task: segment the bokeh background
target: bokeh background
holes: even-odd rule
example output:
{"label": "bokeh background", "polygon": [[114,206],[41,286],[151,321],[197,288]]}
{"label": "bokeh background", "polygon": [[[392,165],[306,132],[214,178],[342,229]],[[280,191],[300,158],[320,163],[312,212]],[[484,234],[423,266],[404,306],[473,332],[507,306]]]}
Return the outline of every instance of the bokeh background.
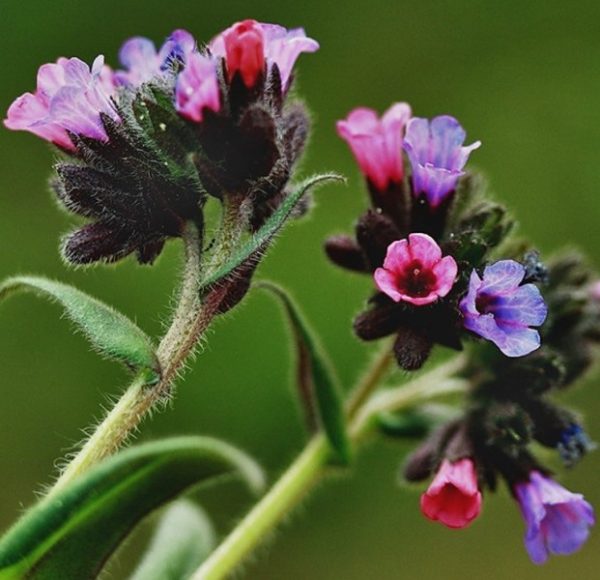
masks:
{"label": "bokeh background", "polygon": [[[488,175],[494,192],[513,207],[522,227],[546,253],[566,244],[581,246],[600,267],[600,33],[600,2],[588,1],[369,0],[339,3],[308,0],[300,2],[244,1],[228,2],[151,1],[0,0],[1,110],[5,111],[14,97],[33,88],[37,67],[62,55],[90,59],[102,52],[113,65],[122,40],[141,33],[159,42],[174,28],[185,27],[203,40],[245,16],[304,28],[322,44],[320,53],[300,58],[299,89],[314,113],[314,133],[303,171],[338,170],[349,176],[349,187],[332,186],[320,191],[313,216],[290,227],[260,269],[260,274],[292,288],[335,359],[344,383],[350,386],[373,352],[352,337],[349,322],[368,292],[370,281],[335,270],[326,263],[320,246],[326,234],[347,230],[366,202],[364,188],[347,148],[335,135],[333,122],[359,103],[383,110],[394,100],[408,100],[418,116],[452,113],[466,126],[470,138],[484,141],[471,161]],[[542,569],[531,565],[522,547],[522,521],[507,492],[487,497],[483,516],[468,530],[453,532],[424,520],[418,510],[419,489],[401,488],[396,483],[397,468],[411,443],[374,442],[362,453],[350,476],[334,477],[309,498],[275,538],[244,568],[245,578],[265,580],[439,578],[598,579],[600,534],[597,530],[583,552],[569,558],[555,558]],[[49,479],[56,459],[73,446],[109,396],[118,394],[128,379],[120,369],[90,352],[81,336],[74,336],[57,307],[26,295],[12,300],[0,310],[0,529],[9,525]],[[145,440],[173,434],[208,434],[222,437],[255,454],[274,478],[302,447],[303,433],[289,385],[289,355],[279,311],[266,297],[255,293],[235,313],[218,323],[179,389],[173,406],[145,424],[138,438]],[[16,273],[38,273],[70,282],[117,306],[155,336],[162,330],[178,274],[179,244],[172,243],[154,268],[141,268],[130,259],[116,267],[74,270],[63,267],[57,251],[58,237],[72,226],[72,218],[57,209],[46,187],[54,153],[32,135],[11,133],[0,128],[0,278]],[[251,499],[239,485],[230,484],[199,495],[223,535],[250,505]],[[600,377],[592,378],[564,398],[573,406],[586,412],[590,434],[600,440]],[[560,479],[600,507],[600,453]],[[113,565],[109,578],[123,578],[150,529],[148,521]]]}

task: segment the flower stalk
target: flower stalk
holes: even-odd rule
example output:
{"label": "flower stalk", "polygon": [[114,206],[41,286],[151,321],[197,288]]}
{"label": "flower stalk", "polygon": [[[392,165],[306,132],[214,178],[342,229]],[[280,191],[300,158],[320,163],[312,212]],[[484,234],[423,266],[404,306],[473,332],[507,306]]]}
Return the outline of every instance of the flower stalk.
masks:
{"label": "flower stalk", "polygon": [[[325,473],[331,457],[330,447],[324,435],[320,434],[314,437],[291,465],[269,491],[192,576],[192,580],[220,580],[228,576],[298,504]],[[347,407],[347,415],[349,419],[349,434],[353,443],[358,443],[370,430],[377,414],[386,411],[398,411],[415,406],[433,397],[464,391],[469,387],[469,380],[454,377],[466,366],[466,358],[461,355],[400,387],[369,397],[373,390],[380,385],[393,358],[387,347],[374,361],[368,372],[359,383]]]}
{"label": "flower stalk", "polygon": [[159,382],[153,385],[148,384],[143,374],[137,376],[116,404],[108,413],[76,455],[67,465],[49,493],[53,494],[67,486],[80,475],[119,449],[138,428],[142,421],[156,405],[168,399],[174,380],[216,313],[219,303],[218,298],[202,302],[199,295],[201,242],[199,230],[195,224],[189,221],[183,236],[185,252],[185,263],[178,303],[169,328],[158,346],[157,353],[162,369],[162,376]]}

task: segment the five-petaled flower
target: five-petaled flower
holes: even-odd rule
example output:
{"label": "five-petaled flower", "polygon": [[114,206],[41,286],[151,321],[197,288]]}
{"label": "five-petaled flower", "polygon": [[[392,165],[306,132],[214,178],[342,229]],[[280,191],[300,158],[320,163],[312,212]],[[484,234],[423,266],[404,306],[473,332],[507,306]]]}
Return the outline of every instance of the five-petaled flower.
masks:
{"label": "five-petaled flower", "polygon": [[104,65],[104,56],[97,56],[91,68],[78,58],[59,58],[56,63],[45,64],[40,67],[37,77],[37,88],[35,93],[26,93],[15,100],[9,109],[4,124],[8,129],[28,131],[67,150],[74,150],[74,145],[68,133],[103,141],[108,139],[100,114],[106,115],[119,122],[119,116],[111,100],[115,92],[110,69]]}
{"label": "five-petaled flower", "polygon": [[400,183],[403,178],[402,144],[405,126],[411,115],[411,107],[405,103],[396,103],[389,108],[380,119],[374,110],[362,107],[357,108],[350,112],[347,119],[338,121],[336,126],[339,136],[347,142],[353,153],[362,172],[373,186],[380,191],[384,191],[392,184]]}
{"label": "five-petaled flower", "polygon": [[589,536],[589,528],[596,522],[592,506],[579,494],[572,493],[553,480],[536,471],[531,471],[528,481],[517,483],[513,488],[527,526],[524,539],[526,548],[532,561],[539,565],[546,561],[550,553],[561,555],[571,554],[580,549]]}
{"label": "five-petaled flower", "polygon": [[268,73],[275,64],[280,74],[282,92],[286,92],[291,82],[291,77],[295,61],[302,52],[315,52],[320,46],[315,40],[308,38],[302,28],[288,30],[280,25],[261,23],[254,20],[246,20],[233,25],[214,38],[209,45],[209,51],[213,56],[225,58],[228,78],[231,81],[235,74],[239,73],[246,87],[251,88],[255,86],[265,71],[265,66]]}
{"label": "five-petaled flower", "polygon": [[427,518],[441,523],[450,528],[463,528],[470,524],[480,513],[482,501],[482,495],[478,487],[477,475],[473,461],[469,458],[463,458],[454,462],[445,459],[428,489],[421,497],[421,510]]}
{"label": "five-petaled flower", "polygon": [[417,306],[430,304],[447,295],[453,287],[457,274],[457,264],[452,256],[442,257],[442,252],[435,240],[426,234],[416,233],[408,235],[408,239],[393,242],[388,248],[383,267],[376,270],[374,274],[375,283],[380,290],[396,302],[405,301]]}
{"label": "five-petaled flower", "polygon": [[541,326],[547,317],[547,307],[539,290],[533,283],[521,285],[525,275],[525,268],[518,262],[511,260],[502,260],[486,267],[481,279],[475,270],[471,274],[468,292],[461,302],[460,307],[464,317],[464,325],[467,329],[496,344],[503,354],[509,357],[519,357],[531,353],[540,346],[540,337],[538,332],[529,326]]}
{"label": "five-petaled flower", "polygon": [[412,170],[413,195],[418,196],[423,193],[430,206],[434,208],[440,205],[456,188],[459,177],[464,174],[463,169],[471,152],[482,144],[480,140],[468,146],[463,146],[466,134],[463,128],[455,118],[451,116],[443,115],[434,118],[430,121],[424,118],[413,118],[408,122],[404,139],[403,146],[408,155]]}
{"label": "five-petaled flower", "polygon": [[122,70],[114,72],[114,77],[116,85],[123,85],[131,87],[137,87],[159,76],[169,69],[174,60],[179,60],[183,65],[196,49],[196,41],[190,33],[182,29],[177,29],[170,35],[158,51],[150,39],[143,37],[134,37],[126,41],[122,46],[119,52],[119,60],[126,70]]}

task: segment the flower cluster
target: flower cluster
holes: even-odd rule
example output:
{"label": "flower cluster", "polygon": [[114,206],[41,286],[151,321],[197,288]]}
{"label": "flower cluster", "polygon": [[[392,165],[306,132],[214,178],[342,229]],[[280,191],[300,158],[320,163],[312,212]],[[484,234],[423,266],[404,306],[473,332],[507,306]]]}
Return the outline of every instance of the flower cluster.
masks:
{"label": "flower cluster", "polygon": [[65,155],[57,164],[52,186],[67,209],[92,221],[65,238],[62,252],[69,262],[83,264],[99,261],[113,262],[135,252],[140,263],[150,263],[158,256],[167,238],[180,236],[187,221],[195,222],[202,231],[204,222],[203,207],[208,195],[216,197],[228,206],[239,207],[248,231],[257,230],[287,196],[286,187],[306,141],[309,125],[307,115],[300,103],[287,103],[295,61],[302,52],[314,52],[319,46],[300,29],[288,30],[280,26],[245,20],[220,33],[202,50],[189,32],[176,29],[158,50],[149,39],[138,37],[126,41],[119,53],[122,70],[111,70],[100,55],[91,67],[75,57],[40,67],[35,93],[26,93],[11,105],[4,124],[11,129],[29,131],[56,145]]}
{"label": "flower cluster", "polygon": [[[366,179],[373,207],[361,216],[356,225],[356,238],[335,235],[326,242],[326,252],[333,262],[348,269],[372,274],[376,290],[366,311],[358,316],[354,325],[357,335],[364,340],[373,340],[395,333],[397,338],[394,350],[400,366],[408,370],[416,369],[423,365],[434,343],[461,350],[464,337],[475,335],[494,342],[507,357],[524,356],[539,346],[539,335],[536,329],[545,320],[546,308],[538,287],[524,279],[524,266],[514,259],[490,263],[490,256],[513,225],[504,208],[487,200],[481,183],[463,171],[469,155],[481,142],[464,147],[465,131],[454,117],[440,116],[430,120],[411,116],[411,109],[406,103],[396,103],[379,119],[374,111],[362,108],[352,111],[346,120],[338,122],[338,132],[349,144]],[[410,166],[410,178],[405,170],[405,164]],[[405,150],[408,164],[403,157]]]}
{"label": "flower cluster", "polygon": [[396,103],[380,119],[375,111],[359,107],[337,124],[338,133],[349,145],[366,180],[372,206],[356,221],[354,237],[339,234],[326,240],[325,250],[330,260],[341,267],[373,276],[373,293],[366,309],[353,321],[357,337],[369,341],[395,334],[393,349],[399,366],[408,371],[422,367],[435,343],[460,351],[469,345],[465,375],[472,386],[465,412],[432,432],[407,461],[403,473],[410,482],[434,478],[421,500],[423,515],[454,529],[468,526],[481,512],[483,488],[496,489],[498,476],[506,481],[520,507],[527,526],[525,544],[533,562],[544,563],[549,553],[568,554],[578,549],[587,538],[594,521],[593,509],[582,497],[559,486],[529,450],[532,441],[554,449],[569,467],[593,447],[575,414],[552,401],[551,392],[568,386],[591,366],[600,336],[600,286],[578,255],[566,255],[543,264],[538,253],[526,244],[508,241],[513,222],[504,207],[489,200],[482,179],[464,170],[471,152],[481,146],[479,141],[465,147],[465,131],[454,117],[414,118],[407,103]]}

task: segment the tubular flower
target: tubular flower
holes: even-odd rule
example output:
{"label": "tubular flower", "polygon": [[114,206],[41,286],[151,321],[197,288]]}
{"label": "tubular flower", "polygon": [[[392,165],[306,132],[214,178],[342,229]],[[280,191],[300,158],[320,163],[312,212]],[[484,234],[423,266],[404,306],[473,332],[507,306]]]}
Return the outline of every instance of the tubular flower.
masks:
{"label": "tubular flower", "polygon": [[374,110],[367,108],[357,108],[350,112],[346,120],[337,121],[337,134],[348,143],[364,175],[375,188],[380,191],[386,190],[391,183],[400,183],[403,178],[402,144],[405,126],[411,115],[411,107],[405,103],[396,103],[389,108],[380,119]]}
{"label": "tubular flower", "polygon": [[510,357],[520,357],[530,353],[540,347],[540,337],[538,331],[529,327],[542,325],[547,315],[547,308],[539,289],[533,284],[520,285],[525,276],[525,268],[520,264],[512,260],[503,260],[486,267],[481,279],[475,270],[471,274],[467,296],[460,302],[460,308],[464,316],[464,326],[469,330],[496,344],[503,354]]}
{"label": "tubular flower", "polygon": [[190,33],[179,28],[170,35],[158,51],[152,41],[143,37],[134,37],[126,41],[122,46],[119,52],[119,60],[126,70],[116,71],[114,74],[115,82],[119,85],[138,87],[165,72],[175,60],[185,63],[189,57],[196,49],[196,42]]}
{"label": "tubular flower", "polygon": [[467,457],[452,463],[446,458],[443,462],[428,490],[421,496],[421,510],[427,518],[441,523],[450,528],[463,528],[469,525],[480,513],[482,500],[482,495],[478,488],[477,477],[473,461]]}
{"label": "tubular flower", "polygon": [[464,174],[463,169],[471,152],[482,144],[480,140],[468,146],[462,146],[466,136],[464,129],[454,117],[448,116],[438,116],[430,121],[423,118],[413,118],[408,123],[404,140],[403,146],[407,153],[412,167],[412,178],[413,192],[415,196],[423,194],[431,207],[435,208],[441,204],[451,192],[455,190],[459,177]]}
{"label": "tubular flower", "polygon": [[455,281],[457,274],[457,264],[453,257],[449,256],[442,257],[441,249],[431,237],[425,234],[409,234],[409,238],[394,242],[389,246],[382,268],[378,268],[374,274],[375,283],[380,290],[396,302],[405,301],[417,306],[430,304],[449,293]]}
{"label": "tubular flower", "polygon": [[539,565],[546,561],[550,553],[560,555],[569,555],[580,549],[589,536],[589,529],[595,522],[594,510],[581,494],[572,493],[551,479],[536,471],[531,471],[528,481],[517,483],[513,488],[527,527],[524,539],[526,548],[532,561]]}
{"label": "tubular flower", "polygon": [[104,56],[97,56],[91,68],[78,58],[59,58],[56,63],[43,65],[39,69],[37,77],[37,88],[35,93],[26,93],[14,101],[9,109],[4,123],[7,128],[14,130],[26,130],[65,149],[74,150],[74,146],[69,133],[105,142],[108,137],[100,115],[104,114],[119,122],[119,117],[111,100],[115,90],[110,79],[110,69],[104,65]]}
{"label": "tubular flower", "polygon": [[218,77],[215,62],[211,59],[198,53],[189,54],[185,69],[178,75],[175,90],[176,110],[183,116],[192,121],[202,122],[205,108],[216,112],[220,111],[220,98]]}
{"label": "tubular flower", "polygon": [[261,23],[254,20],[246,20],[235,24],[214,38],[209,45],[210,54],[225,59],[229,82],[238,71],[246,87],[250,88],[254,87],[267,68],[267,72],[271,71],[275,64],[278,68],[282,91],[286,92],[291,82],[293,68],[296,60],[302,52],[315,52],[320,46],[315,40],[308,38],[302,28],[288,30],[280,25]]}

